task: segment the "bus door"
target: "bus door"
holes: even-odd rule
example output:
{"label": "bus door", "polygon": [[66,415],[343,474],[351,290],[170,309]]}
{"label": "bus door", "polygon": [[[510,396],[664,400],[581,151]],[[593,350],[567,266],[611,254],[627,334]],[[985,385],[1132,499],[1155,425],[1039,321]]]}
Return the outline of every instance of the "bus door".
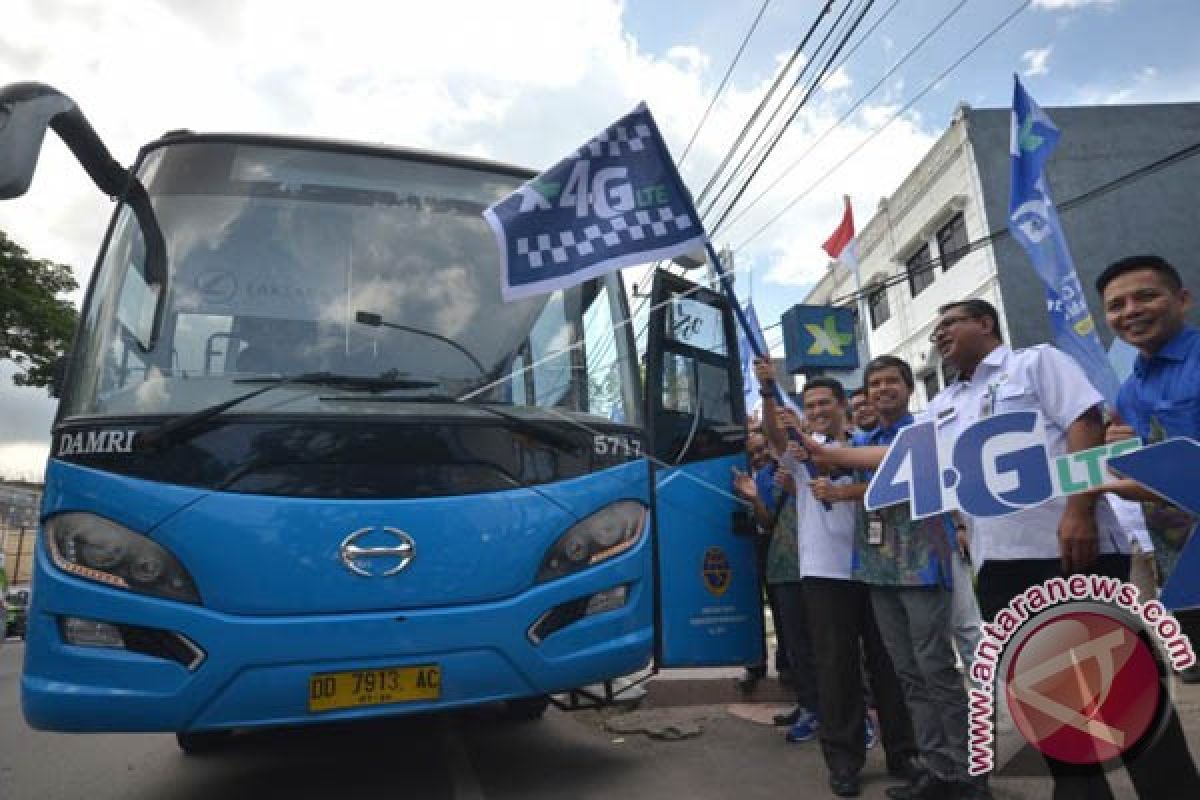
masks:
{"label": "bus door", "polygon": [[654,280],[646,359],[646,416],[652,456],[657,607],[655,661],[659,667],[723,666],[758,663],[765,657],[760,582],[756,568],[752,520],[732,492],[732,468],[746,469],[744,404],[735,326],[729,305],[723,295],[661,270]]}

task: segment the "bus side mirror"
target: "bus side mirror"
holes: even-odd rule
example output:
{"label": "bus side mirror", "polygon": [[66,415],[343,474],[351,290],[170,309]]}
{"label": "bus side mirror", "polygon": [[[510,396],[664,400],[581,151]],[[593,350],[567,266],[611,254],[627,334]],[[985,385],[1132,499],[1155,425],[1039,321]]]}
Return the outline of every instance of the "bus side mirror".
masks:
{"label": "bus side mirror", "polygon": [[99,189],[111,198],[124,198],[133,210],[142,229],[147,252],[144,272],[147,283],[156,286],[159,297],[148,345],[143,345],[144,350],[152,349],[160,327],[168,279],[166,244],[145,188],[113,158],[76,103],[69,97],[51,86],[35,82],[21,82],[0,87],[0,200],[22,196],[30,186],[47,128],[53,128]]}
{"label": "bus side mirror", "polygon": [[30,186],[47,128],[56,117],[76,109],[75,103],[68,97],[45,85],[36,83],[17,83],[0,88],[0,199],[10,199],[23,195]]}

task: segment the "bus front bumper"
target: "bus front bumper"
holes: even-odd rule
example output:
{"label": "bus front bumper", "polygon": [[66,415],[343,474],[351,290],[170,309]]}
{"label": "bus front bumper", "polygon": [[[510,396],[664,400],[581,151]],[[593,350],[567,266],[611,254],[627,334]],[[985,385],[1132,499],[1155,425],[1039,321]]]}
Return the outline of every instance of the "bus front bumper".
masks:
{"label": "bus front bumper", "polygon": [[[30,613],[25,665],[21,681],[23,713],[32,728],[60,731],[194,731],[295,724],[443,710],[505,699],[550,694],[635,672],[650,662],[654,640],[650,550],[645,540],[631,552],[585,572],[542,585],[505,600],[459,607],[303,616],[239,616],[133,594],[84,581],[56,570],[39,549],[36,568],[39,599]],[[318,674],[431,665],[440,668],[438,698],[317,712],[309,711],[310,678]],[[176,661],[122,649],[67,644],[62,621],[70,617],[180,634],[202,651],[190,668]],[[551,609],[621,586],[627,587],[624,605],[576,621],[537,642],[528,630]]]}

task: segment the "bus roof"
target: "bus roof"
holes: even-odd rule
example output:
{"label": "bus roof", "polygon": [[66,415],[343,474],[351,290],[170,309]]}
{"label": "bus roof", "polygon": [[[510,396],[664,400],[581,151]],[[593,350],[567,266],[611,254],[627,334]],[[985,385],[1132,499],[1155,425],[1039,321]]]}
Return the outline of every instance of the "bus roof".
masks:
{"label": "bus roof", "polygon": [[186,130],[174,130],[164,134],[158,139],[145,144],[139,152],[138,162],[150,151],[164,146],[182,143],[223,142],[258,146],[316,150],[422,161],[429,163],[507,174],[522,179],[530,179],[539,173],[527,168],[481,158],[449,154],[420,149],[326,138],[254,133],[198,133]]}

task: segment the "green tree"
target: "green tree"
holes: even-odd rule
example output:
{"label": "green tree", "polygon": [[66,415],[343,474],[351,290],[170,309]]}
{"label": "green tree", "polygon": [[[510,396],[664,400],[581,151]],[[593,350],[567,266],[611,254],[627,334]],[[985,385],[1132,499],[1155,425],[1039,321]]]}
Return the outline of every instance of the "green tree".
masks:
{"label": "green tree", "polygon": [[68,266],[30,257],[27,251],[0,232],[0,359],[14,362],[19,369],[12,379],[17,386],[46,387],[50,385],[56,360],[66,352],[70,345],[78,314],[70,302],[58,295],[76,289],[78,285]]}

